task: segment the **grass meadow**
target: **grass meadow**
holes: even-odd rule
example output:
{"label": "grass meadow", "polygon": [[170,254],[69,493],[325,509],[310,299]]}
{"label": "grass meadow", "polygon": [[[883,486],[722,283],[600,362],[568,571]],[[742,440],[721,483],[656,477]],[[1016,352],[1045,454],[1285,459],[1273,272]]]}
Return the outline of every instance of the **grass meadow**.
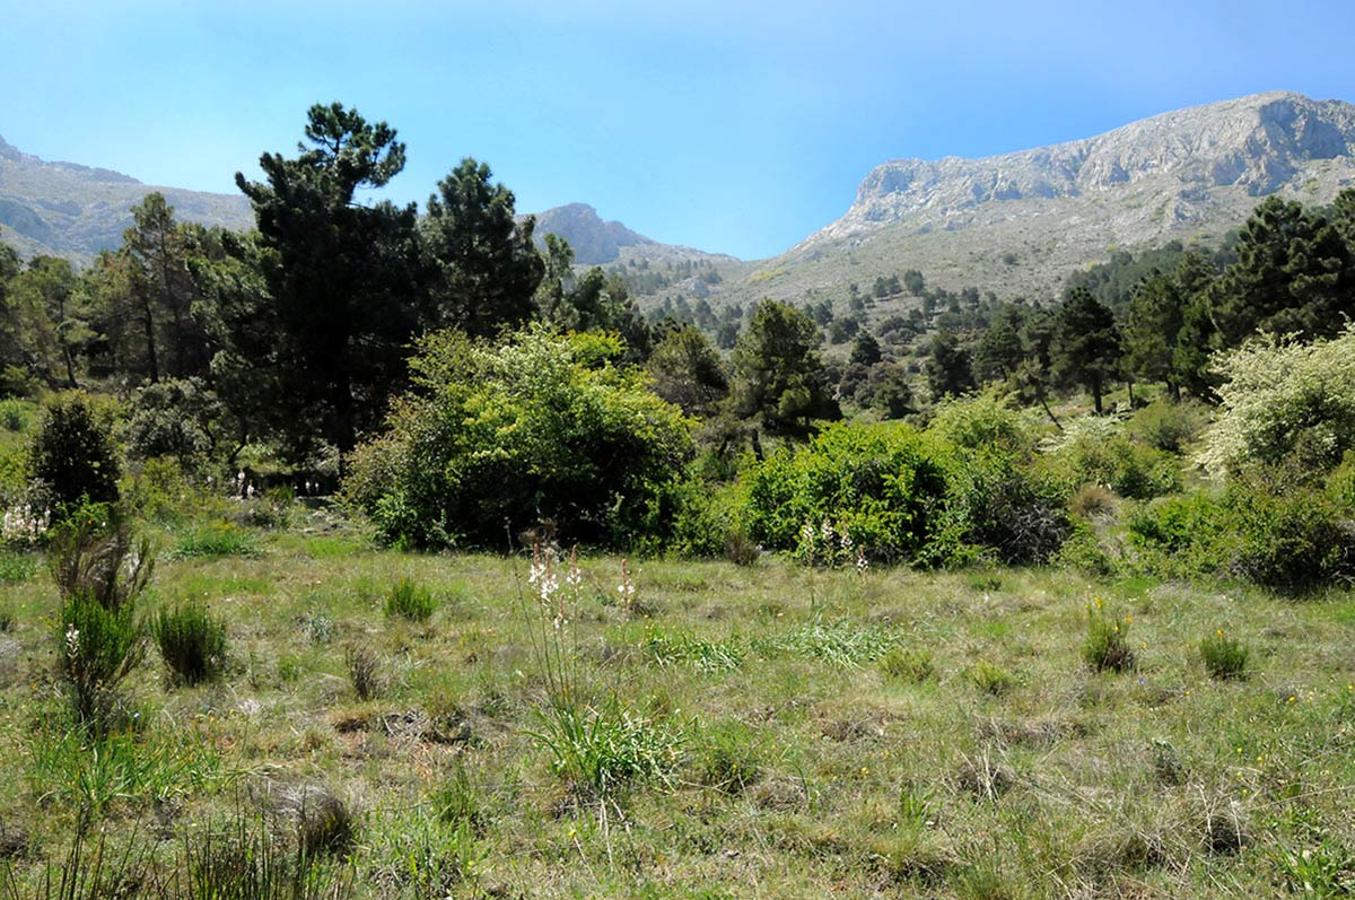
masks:
{"label": "grass meadow", "polygon": [[197,600],[226,626],[223,671],[190,687],[166,668],[153,642],[125,685],[126,725],[95,739],[74,726],[55,674],[57,592],[37,557],[5,557],[0,602],[0,896],[585,896],[605,894],[652,897],[929,896],[950,897],[1336,895],[1355,886],[1355,595],[1340,590],[1296,599],[1242,586],[1095,579],[1055,569],[823,571],[765,558],[754,565],[653,561],[598,557],[553,562],[556,589],[545,604],[529,557],[415,555],[377,549],[347,533],[257,532],[246,541],[186,540],[159,563],[145,608]]}

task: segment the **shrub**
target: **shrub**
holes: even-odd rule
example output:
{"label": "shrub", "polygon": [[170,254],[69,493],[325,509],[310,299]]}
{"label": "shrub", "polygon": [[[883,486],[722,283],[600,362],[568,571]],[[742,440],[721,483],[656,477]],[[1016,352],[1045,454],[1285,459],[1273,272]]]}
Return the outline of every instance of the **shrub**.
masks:
{"label": "shrub", "polygon": [[417,585],[410,578],[402,578],[387,595],[384,607],[387,617],[404,619],[411,622],[422,623],[428,621],[434,613],[437,603],[430,591]]}
{"label": "shrub", "polygon": [[889,678],[916,684],[925,682],[935,677],[935,669],[930,652],[923,650],[911,650],[896,646],[881,659],[879,665],[883,674]]}
{"label": "shrub", "polygon": [[966,673],[968,680],[980,690],[995,697],[1005,695],[1016,685],[1016,678],[1004,668],[986,660],[979,660],[968,669]]}
{"label": "shrub", "polygon": [[1299,487],[1285,494],[1276,491],[1274,484],[1262,476],[1232,484],[1226,493],[1232,569],[1244,577],[1270,587],[1292,590],[1304,590],[1322,585],[1349,581],[1355,577],[1355,532],[1328,498],[1318,490]]}
{"label": "shrub", "polygon": [[166,380],[148,385],[138,391],[132,404],[125,430],[128,455],[133,459],[145,460],[160,457],[173,458],[185,470],[193,470],[205,463],[217,444],[216,433],[225,410],[214,395],[198,377],[175,380]]}
{"label": "shrub", "polygon": [[89,592],[79,591],[64,598],[61,606],[57,634],[58,671],[68,691],[68,698],[78,721],[91,733],[102,734],[112,726],[119,698],[118,689],[121,683],[140,662],[144,649],[142,629],[136,617],[134,603],[128,602],[114,608],[107,607]]}
{"label": "shrub", "polygon": [[190,686],[219,677],[225,666],[226,629],[224,620],[213,616],[201,602],[190,602],[172,609],[161,609],[151,622],[150,630],[163,659],[177,683]]}
{"label": "shrub", "polygon": [[1004,562],[1010,564],[1044,563],[1060,548],[1070,529],[1064,492],[1051,480],[1022,466],[1012,455],[993,450],[961,453],[953,467],[949,480],[949,511],[966,543],[989,548]]}
{"label": "shrub", "polygon": [[776,452],[749,473],[747,519],[750,536],[772,550],[793,550],[798,546],[802,527],[829,521],[875,560],[908,560],[917,556],[939,531],[939,520],[946,493],[945,467],[936,444],[901,422],[866,425],[843,423],[830,426],[805,445]]}
{"label": "shrub", "polygon": [[459,757],[455,763],[451,777],[432,796],[432,805],[438,820],[453,825],[466,824],[478,831],[486,824],[487,816],[478,792],[471,780],[463,761]]}
{"label": "shrub", "polygon": [[738,794],[757,782],[761,778],[762,768],[756,750],[751,744],[747,730],[740,725],[731,723],[704,730],[692,765],[695,782],[726,794]]}
{"label": "shrub", "polygon": [[1191,493],[1160,498],[1134,508],[1127,522],[1129,543],[1142,554],[1142,562],[1151,570],[1166,576],[1191,576],[1216,570],[1227,565],[1227,558],[1220,545],[1227,528],[1228,513],[1220,498],[1206,491],[1196,491]]}
{"label": "shrub", "polygon": [[1346,450],[1355,449],[1355,326],[1349,326],[1339,337],[1304,344],[1292,339],[1270,337],[1254,340],[1217,358],[1215,368],[1225,381],[1218,389],[1222,412],[1205,434],[1199,461],[1216,474],[1234,473],[1251,464],[1272,465],[1292,460],[1305,469],[1321,471],[1337,466]]}
{"label": "shrub", "polygon": [[1177,491],[1180,485],[1180,462],[1171,454],[1130,440],[1119,423],[1112,419],[1097,417],[1069,421],[1062,435],[1047,443],[1045,466],[1072,491],[1088,483],[1108,486],[1121,496],[1133,499],[1148,499]]}
{"label": "shrub", "polygon": [[1096,598],[1088,608],[1088,630],[1082,649],[1082,657],[1089,667],[1096,671],[1124,672],[1135,666],[1135,655],[1128,643],[1127,634],[1133,618],[1129,616],[1119,617],[1108,615],[1100,598]]}
{"label": "shrub", "polygon": [[1028,412],[1012,409],[992,395],[986,394],[952,400],[940,405],[928,429],[947,441],[961,448],[972,450],[985,448],[1020,454],[1029,452],[1035,444],[1035,427]]}
{"label": "shrub", "polygon": [[1173,402],[1162,397],[1136,412],[1130,420],[1129,429],[1132,434],[1152,447],[1162,451],[1177,454],[1199,435],[1207,423],[1208,413],[1202,405],[1193,401]]}
{"label": "shrub", "polygon": [[673,512],[672,489],[693,449],[689,423],[678,409],[650,393],[643,371],[614,366],[624,349],[617,338],[594,334],[559,336],[540,326],[511,335],[499,344],[475,343],[450,331],[424,339],[410,364],[418,391],[396,400],[385,435],[356,450],[344,497],[370,517],[385,541],[424,548],[460,543],[503,547],[506,521],[516,530],[550,520],[562,542],[624,546],[668,534]]}
{"label": "shrub", "polygon": [[92,505],[78,508],[63,525],[56,529],[49,544],[47,555],[49,569],[62,598],[84,594],[106,608],[115,611],[132,604],[145,589],[153,573],[155,561],[149,540],[136,536],[126,515],[116,506]]}
{"label": "shrub", "polygon": [[230,522],[218,521],[194,525],[182,531],[170,552],[176,558],[252,557],[258,555],[258,545],[255,536],[245,529]]}
{"label": "shrub", "polygon": [[118,500],[119,463],[111,429],[84,394],[72,393],[54,398],[45,406],[30,448],[30,475],[51,488],[60,509],[74,507],[82,502],[107,503]]}
{"label": "shrub", "polygon": [[0,399],[0,428],[10,432],[21,432],[28,426],[31,414],[31,405],[23,401],[12,398]]}
{"label": "shrub", "polygon": [[381,692],[381,680],[379,672],[379,661],[375,653],[366,647],[354,644],[348,646],[345,651],[345,663],[350,681],[359,700],[364,702],[376,697]]}
{"label": "shrub", "polygon": [[1239,640],[1226,634],[1223,629],[1219,629],[1214,633],[1206,637],[1199,643],[1199,650],[1205,666],[1211,677],[1220,680],[1238,679],[1245,678],[1250,653],[1247,647]]}

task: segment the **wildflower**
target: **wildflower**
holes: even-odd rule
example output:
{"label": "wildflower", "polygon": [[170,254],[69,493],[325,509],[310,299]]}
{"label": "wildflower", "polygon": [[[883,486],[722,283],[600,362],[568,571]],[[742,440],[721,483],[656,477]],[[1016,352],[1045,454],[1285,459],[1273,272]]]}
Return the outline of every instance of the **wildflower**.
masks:
{"label": "wildflower", "polygon": [[834,530],[832,525],[826,517],[820,526],[820,530],[823,540],[827,546],[831,547],[834,535]]}
{"label": "wildflower", "polygon": [[569,564],[566,579],[566,583],[577,596],[582,584],[582,573],[577,560],[577,545],[570,551]]}
{"label": "wildflower", "polygon": [[858,574],[864,574],[869,568],[869,564],[864,547],[857,548],[857,555],[855,564]]}
{"label": "wildflower", "polygon": [[617,588],[623,608],[629,609],[633,604],[636,593],[636,589],[628,569],[628,561],[624,556],[621,561],[621,581]]}
{"label": "wildflower", "polygon": [[65,637],[66,650],[68,658],[74,659],[79,655],[79,630],[73,625],[68,625]]}

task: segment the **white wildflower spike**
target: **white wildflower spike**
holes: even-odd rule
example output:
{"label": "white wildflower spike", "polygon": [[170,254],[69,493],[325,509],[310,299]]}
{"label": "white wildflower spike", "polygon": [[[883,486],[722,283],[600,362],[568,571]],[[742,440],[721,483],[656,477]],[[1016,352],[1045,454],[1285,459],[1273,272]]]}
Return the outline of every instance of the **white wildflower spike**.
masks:
{"label": "white wildflower spike", "polygon": [[856,563],[855,563],[857,574],[864,574],[869,568],[869,564],[864,547],[859,547],[857,551]]}
{"label": "white wildflower spike", "polygon": [[73,625],[68,625],[65,637],[65,645],[68,658],[74,659],[78,656],[79,650],[79,630]]}
{"label": "white wildflower spike", "polygon": [[632,607],[636,594],[636,588],[629,571],[627,558],[623,557],[621,561],[621,581],[617,589],[622,607],[628,609]]}
{"label": "white wildflower spike", "polygon": [[573,592],[577,596],[582,586],[582,573],[578,564],[577,551],[577,545],[571,549],[568,568],[566,576],[566,583]]}

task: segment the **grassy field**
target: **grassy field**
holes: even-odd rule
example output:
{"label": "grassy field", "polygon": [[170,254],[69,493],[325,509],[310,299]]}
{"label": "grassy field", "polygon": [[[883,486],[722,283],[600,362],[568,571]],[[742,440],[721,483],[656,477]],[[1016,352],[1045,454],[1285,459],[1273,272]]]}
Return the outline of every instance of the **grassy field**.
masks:
{"label": "grassy field", "polygon": [[[1296,601],[1244,587],[1096,580],[1050,570],[820,572],[770,560],[752,566],[644,561],[629,566],[635,595],[625,604],[619,558],[584,558],[577,588],[561,560],[559,592],[543,608],[526,559],[380,552],[347,535],[262,534],[238,556],[173,558],[159,565],[147,607],[200,597],[227,622],[229,665],[218,682],[175,688],[153,646],[129,682],[137,727],[93,742],[72,727],[54,675],[56,590],[35,560],[7,557],[0,606],[0,869],[15,896],[41,895],[44,874],[68,858],[82,820],[86,861],[105,846],[104,880],[147,886],[151,870],[187,872],[274,828],[281,849],[299,829],[318,833],[309,890],[363,896],[532,895],[729,896],[913,895],[978,897],[1334,894],[1355,884],[1355,595],[1342,591]],[[1124,671],[1096,671],[1083,656],[1091,606],[1134,656]],[[1220,629],[1250,650],[1239,677],[1211,677],[1198,648]],[[388,610],[388,597],[401,578],[412,579],[416,601]],[[432,616],[420,622],[419,588],[432,594]]]}

